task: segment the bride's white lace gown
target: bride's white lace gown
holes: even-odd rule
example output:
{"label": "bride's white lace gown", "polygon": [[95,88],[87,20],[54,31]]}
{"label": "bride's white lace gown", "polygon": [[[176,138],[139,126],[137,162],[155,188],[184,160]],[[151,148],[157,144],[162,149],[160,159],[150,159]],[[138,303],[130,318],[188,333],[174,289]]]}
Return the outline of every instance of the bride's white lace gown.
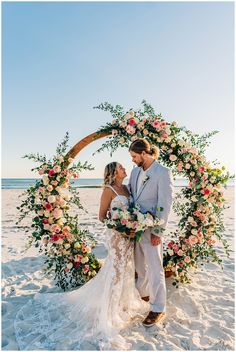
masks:
{"label": "bride's white lace gown", "polygon": [[[117,232],[107,229],[106,234],[108,255],[102,268],[97,275],[82,287],[71,292],[61,293],[36,294],[17,314],[14,324],[18,345],[21,350],[85,350],[96,349],[104,350],[129,349],[133,347],[125,340],[133,319],[148,310],[148,305],[140,297],[135,287],[134,274],[133,243],[124,238]],[[126,196],[118,195],[112,200],[111,207],[129,204]]]}

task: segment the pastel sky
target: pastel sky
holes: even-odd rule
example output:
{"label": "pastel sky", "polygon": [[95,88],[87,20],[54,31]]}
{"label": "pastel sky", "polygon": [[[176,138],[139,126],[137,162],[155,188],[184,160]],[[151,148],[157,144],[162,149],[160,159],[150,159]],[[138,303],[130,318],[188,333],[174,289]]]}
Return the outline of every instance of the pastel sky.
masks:
{"label": "pastel sky", "polygon": [[[213,130],[219,130],[218,135],[213,138],[207,153],[208,160],[217,160],[232,172],[234,171],[234,36],[234,2],[90,2],[4,2],[2,6],[2,74],[3,81],[2,110],[2,177],[36,177],[30,170],[35,164],[22,158],[25,153],[36,152],[50,156],[54,154],[56,146],[69,130],[71,146],[112,119],[110,115],[92,108],[104,101],[122,105],[126,108],[139,108],[142,100],[146,98],[167,121],[177,121],[179,125],[201,134]],[[81,173],[81,177],[103,177],[104,165],[113,160],[121,161],[129,174],[133,166],[127,150],[121,149],[111,157],[107,151],[92,157],[92,153],[106,140],[100,140],[90,145],[79,154],[77,159],[82,161],[89,160],[95,167],[95,171]]]}

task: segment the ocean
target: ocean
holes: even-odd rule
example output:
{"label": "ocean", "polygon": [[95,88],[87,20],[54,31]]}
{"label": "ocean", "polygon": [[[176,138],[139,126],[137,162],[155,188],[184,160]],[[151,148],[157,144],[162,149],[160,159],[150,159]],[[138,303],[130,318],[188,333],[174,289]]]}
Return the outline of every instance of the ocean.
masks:
{"label": "ocean", "polygon": [[[27,189],[31,186],[36,182],[37,178],[2,178],[1,181],[1,188],[4,189]],[[104,179],[99,178],[95,178],[91,179],[87,178],[79,178],[81,179],[76,179],[71,181],[72,186],[76,188],[98,188],[102,186],[103,180]],[[174,186],[177,187],[186,187],[188,183],[187,179],[176,178],[174,182]],[[234,180],[232,179],[228,182],[227,186],[230,187],[234,187]],[[128,179],[127,179],[123,182],[126,184],[128,183]]]}

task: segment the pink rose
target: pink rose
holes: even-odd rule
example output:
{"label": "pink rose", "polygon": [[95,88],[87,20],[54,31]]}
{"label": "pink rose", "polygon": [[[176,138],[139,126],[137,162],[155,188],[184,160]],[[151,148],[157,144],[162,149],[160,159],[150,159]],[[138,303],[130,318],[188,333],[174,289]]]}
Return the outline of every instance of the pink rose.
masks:
{"label": "pink rose", "polygon": [[44,170],[42,169],[41,169],[38,171],[39,175],[43,175],[44,174]]}
{"label": "pink rose", "polygon": [[60,228],[57,224],[53,224],[51,227],[51,232],[54,232],[59,233],[61,229]]}
{"label": "pink rose", "polygon": [[184,259],[184,260],[186,263],[190,263],[191,261],[190,257],[188,256],[187,255]]}
{"label": "pink rose", "polygon": [[193,221],[189,223],[194,227],[198,226],[197,225],[196,221]]}
{"label": "pink rose", "polygon": [[166,127],[166,122],[164,121],[163,120],[160,124],[160,125],[162,128]]}
{"label": "pink rose", "polygon": [[121,219],[121,223],[122,225],[126,225],[128,221],[127,219]]}
{"label": "pink rose", "polygon": [[155,129],[156,128],[160,125],[160,122],[157,120],[155,120],[152,125]]}
{"label": "pink rose", "polygon": [[126,128],[127,133],[131,135],[135,134],[136,131],[134,127],[130,125],[129,124]]}
{"label": "pink rose", "polygon": [[56,219],[60,219],[58,218],[62,217],[63,213],[61,209],[57,208],[55,208],[53,212],[53,215]]}
{"label": "pink rose", "polygon": [[127,125],[125,121],[121,121],[120,123],[120,127],[125,128]]}
{"label": "pink rose", "polygon": [[87,273],[89,270],[89,265],[85,265],[83,269],[83,273]]}
{"label": "pink rose", "polygon": [[63,234],[67,235],[70,231],[72,229],[68,226],[64,226],[62,230]]}
{"label": "pink rose", "polygon": [[50,177],[55,173],[53,169],[50,169],[48,173],[49,178]]}
{"label": "pink rose", "polygon": [[49,203],[45,203],[44,205],[45,209],[49,211],[53,209],[52,205]]}
{"label": "pink rose", "polygon": [[133,222],[132,224],[132,228],[135,229],[137,227],[138,223],[139,222]]}
{"label": "pink rose", "polygon": [[174,245],[173,249],[175,254],[176,253],[178,252],[178,246]]}
{"label": "pink rose", "polygon": [[136,123],[137,122],[133,119],[129,119],[128,121],[129,125],[135,125]]}
{"label": "pink rose", "polygon": [[57,241],[61,238],[57,235],[52,235],[51,239],[53,240],[51,241]]}
{"label": "pink rose", "polygon": [[61,171],[61,167],[59,165],[55,165],[53,168],[53,169],[55,173],[59,173]]}
{"label": "pink rose", "polygon": [[183,166],[180,162],[177,166],[178,171],[182,171],[183,167]]}
{"label": "pink rose", "polygon": [[177,254],[180,256],[183,256],[183,251],[182,250],[178,250]]}

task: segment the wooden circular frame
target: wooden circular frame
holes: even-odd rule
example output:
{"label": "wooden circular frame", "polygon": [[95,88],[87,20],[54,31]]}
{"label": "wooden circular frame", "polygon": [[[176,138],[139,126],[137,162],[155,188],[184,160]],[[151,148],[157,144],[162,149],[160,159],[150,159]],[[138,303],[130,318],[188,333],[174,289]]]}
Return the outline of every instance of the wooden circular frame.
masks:
{"label": "wooden circular frame", "polygon": [[66,156],[70,158],[75,158],[78,153],[84,148],[92,142],[99,139],[106,137],[113,134],[110,132],[105,132],[101,133],[95,132],[87,136],[74,145],[67,154]]}

